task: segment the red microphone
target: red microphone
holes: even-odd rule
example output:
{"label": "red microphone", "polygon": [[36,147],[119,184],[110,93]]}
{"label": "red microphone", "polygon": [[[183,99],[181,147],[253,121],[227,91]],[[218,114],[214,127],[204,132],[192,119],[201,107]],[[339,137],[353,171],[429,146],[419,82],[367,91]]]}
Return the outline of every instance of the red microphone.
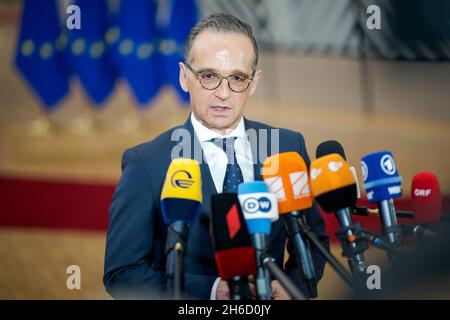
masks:
{"label": "red microphone", "polygon": [[404,233],[411,234],[420,237],[437,237],[438,235],[436,232],[429,228],[422,226],[424,224],[432,224],[438,222],[441,216],[442,204],[441,193],[438,180],[435,174],[428,172],[420,172],[413,177],[411,191],[411,196],[413,205],[413,209],[416,220],[414,225],[405,224],[401,226]]}
{"label": "red microphone", "polygon": [[438,179],[436,175],[430,172],[420,172],[413,177],[411,191],[411,196],[413,205],[413,209],[418,224],[427,224],[439,222],[442,212],[442,197]]}

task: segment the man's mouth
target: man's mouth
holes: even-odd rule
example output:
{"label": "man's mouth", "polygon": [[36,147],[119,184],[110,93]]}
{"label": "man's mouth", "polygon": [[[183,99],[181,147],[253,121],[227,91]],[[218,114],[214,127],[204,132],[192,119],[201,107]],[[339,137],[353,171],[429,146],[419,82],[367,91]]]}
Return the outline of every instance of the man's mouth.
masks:
{"label": "man's mouth", "polygon": [[230,110],[231,110],[231,108],[227,106],[211,106],[210,108],[215,112],[220,113],[224,113]]}

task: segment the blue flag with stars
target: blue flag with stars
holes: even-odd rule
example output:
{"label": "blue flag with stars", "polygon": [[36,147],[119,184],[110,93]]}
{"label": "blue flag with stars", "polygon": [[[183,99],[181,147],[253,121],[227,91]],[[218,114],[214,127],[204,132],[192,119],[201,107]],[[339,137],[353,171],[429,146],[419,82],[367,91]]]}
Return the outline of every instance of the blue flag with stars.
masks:
{"label": "blue flag with stars", "polygon": [[116,76],[106,42],[105,36],[110,26],[110,19],[107,0],[77,0],[73,3],[80,8],[81,18],[81,22],[80,29],[74,29],[69,31],[69,43],[67,50],[68,62],[74,74],[78,76],[81,84],[87,94],[96,107],[101,107],[114,89]]}
{"label": "blue flag with stars", "polygon": [[64,39],[61,35],[61,26],[57,6],[54,0],[24,0],[23,5],[20,31],[15,60],[15,64],[17,68],[34,93],[39,97],[42,104],[48,110],[54,110],[62,99],[66,96],[69,91],[69,76],[63,60],[62,50],[64,46]]}
{"label": "blue flag with stars", "polygon": [[194,0],[168,0],[161,1],[158,10],[157,24],[159,37],[160,40],[159,45],[158,59],[161,61],[158,65],[158,73],[163,82],[175,89],[182,103],[189,103],[189,95],[183,91],[179,84],[179,67],[178,63],[184,61],[184,45],[187,37],[191,29],[196,23],[198,19],[198,11]]}
{"label": "blue flag with stars", "polygon": [[154,0],[135,0],[131,1],[121,1],[117,19],[117,33],[118,39],[114,46],[114,54],[118,68],[122,77],[125,78],[137,102],[139,107],[146,107],[149,102],[157,95],[162,83],[160,82],[156,73],[155,48],[155,37],[156,33],[155,26],[156,4]]}

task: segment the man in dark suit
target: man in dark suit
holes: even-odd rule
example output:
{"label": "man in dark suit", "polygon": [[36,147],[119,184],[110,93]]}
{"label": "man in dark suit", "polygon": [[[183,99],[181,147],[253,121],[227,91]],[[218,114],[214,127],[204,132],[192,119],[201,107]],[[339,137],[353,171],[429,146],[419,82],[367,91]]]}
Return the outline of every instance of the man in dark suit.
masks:
{"label": "man in dark suit", "polygon": [[[218,278],[209,226],[210,196],[222,192],[235,192],[239,183],[261,179],[261,165],[267,156],[281,152],[296,151],[303,157],[309,167],[309,160],[302,134],[284,129],[276,129],[264,124],[244,119],[243,113],[248,97],[254,93],[262,70],[257,70],[258,48],[250,26],[230,15],[215,14],[202,19],[191,31],[186,43],[185,62],[180,64],[180,86],[189,93],[192,112],[185,124],[164,132],[153,140],[127,150],[122,158],[122,175],[111,203],[110,212],[110,221],[106,245],[104,284],[108,292],[114,297],[164,297],[165,285],[165,256],[164,251],[167,232],[161,213],[160,196],[166,172],[172,159],[178,157],[193,158],[200,162],[202,181],[203,202],[202,211],[190,227],[185,264],[185,291],[190,298],[205,299],[226,299],[230,297],[227,283]],[[270,253],[279,265],[283,267],[287,235],[281,218],[272,225],[270,240]],[[319,213],[318,206],[314,205],[312,209],[306,210],[307,222],[325,246],[330,247],[324,229],[324,222]],[[305,292],[305,286],[299,274],[289,241],[287,247],[290,256],[284,268],[289,277]],[[325,262],[319,252],[313,249],[312,254],[318,280],[322,276]],[[272,281],[273,299],[290,299],[277,281]],[[233,147],[231,152],[224,150],[216,142],[221,139]],[[253,139],[249,138],[250,131]]]}

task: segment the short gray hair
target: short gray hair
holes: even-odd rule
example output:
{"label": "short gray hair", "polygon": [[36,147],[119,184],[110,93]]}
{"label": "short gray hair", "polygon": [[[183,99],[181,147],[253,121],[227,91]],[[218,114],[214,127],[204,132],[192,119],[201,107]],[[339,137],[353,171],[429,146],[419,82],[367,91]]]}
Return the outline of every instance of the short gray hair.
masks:
{"label": "short gray hair", "polygon": [[249,38],[253,46],[254,52],[254,57],[252,67],[253,71],[255,71],[258,63],[258,46],[250,25],[240,20],[231,14],[221,13],[215,13],[205,17],[198,22],[191,30],[186,41],[184,59],[186,63],[188,61],[191,48],[196,37],[204,30],[211,30],[226,33],[226,32],[243,34]]}

